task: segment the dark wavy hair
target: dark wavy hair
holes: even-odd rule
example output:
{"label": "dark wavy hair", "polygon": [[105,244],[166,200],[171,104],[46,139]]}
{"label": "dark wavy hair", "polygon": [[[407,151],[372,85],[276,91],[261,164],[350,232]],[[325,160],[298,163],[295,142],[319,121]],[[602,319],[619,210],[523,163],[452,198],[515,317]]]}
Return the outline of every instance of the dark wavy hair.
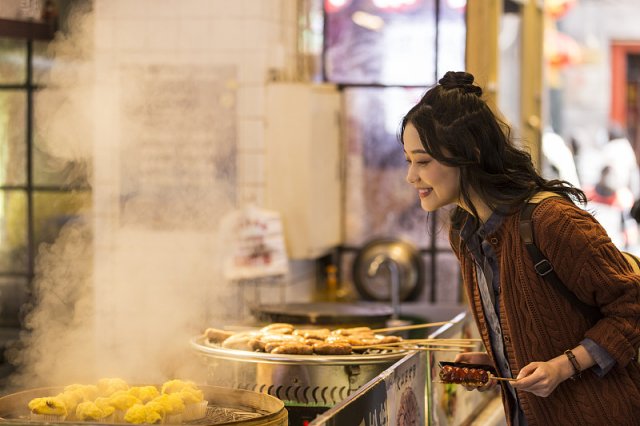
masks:
{"label": "dark wavy hair", "polygon": [[[399,136],[402,144],[405,127],[410,123],[415,127],[425,150],[430,156],[445,165],[460,168],[460,197],[474,216],[479,217],[470,197],[470,188],[474,190],[492,210],[504,215],[512,213],[520,209],[523,203],[539,191],[550,191],[577,202],[586,203],[586,196],[581,190],[562,180],[546,180],[536,171],[529,153],[515,146],[511,138],[509,126],[497,117],[482,98],[482,88],[474,84],[474,77],[470,73],[449,71],[421,99],[403,118]],[[458,206],[452,212],[452,225],[459,228],[467,213]]]}

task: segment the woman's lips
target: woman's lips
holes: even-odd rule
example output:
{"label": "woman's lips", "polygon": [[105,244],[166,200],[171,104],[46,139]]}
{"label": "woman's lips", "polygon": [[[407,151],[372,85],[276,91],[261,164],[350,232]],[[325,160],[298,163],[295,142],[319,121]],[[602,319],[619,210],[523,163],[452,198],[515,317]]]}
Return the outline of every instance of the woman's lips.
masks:
{"label": "woman's lips", "polygon": [[433,190],[434,189],[430,188],[428,189],[422,189],[418,190],[419,197],[421,198],[425,198],[430,195]]}

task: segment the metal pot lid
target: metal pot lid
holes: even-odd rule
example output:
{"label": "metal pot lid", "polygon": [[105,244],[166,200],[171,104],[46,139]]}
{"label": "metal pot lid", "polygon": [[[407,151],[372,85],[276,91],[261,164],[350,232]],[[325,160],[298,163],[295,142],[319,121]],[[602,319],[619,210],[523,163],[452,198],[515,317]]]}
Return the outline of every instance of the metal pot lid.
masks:
{"label": "metal pot lid", "polygon": [[405,241],[393,238],[379,238],[368,243],[358,252],[353,264],[353,276],[354,284],[360,295],[366,300],[389,301],[391,297],[390,284],[392,269],[384,266],[386,262],[391,262],[397,267],[392,270],[397,270],[400,290],[400,301],[415,300],[423,290],[424,284],[424,267],[422,258],[418,250],[411,244]]}
{"label": "metal pot lid", "polygon": [[251,308],[251,312],[258,321],[275,323],[280,322],[296,324],[313,324],[324,325],[347,324],[368,324],[379,323],[384,324],[394,314],[392,309],[389,305],[370,302],[346,303],[334,302],[314,302],[312,303],[266,304],[256,306]]}

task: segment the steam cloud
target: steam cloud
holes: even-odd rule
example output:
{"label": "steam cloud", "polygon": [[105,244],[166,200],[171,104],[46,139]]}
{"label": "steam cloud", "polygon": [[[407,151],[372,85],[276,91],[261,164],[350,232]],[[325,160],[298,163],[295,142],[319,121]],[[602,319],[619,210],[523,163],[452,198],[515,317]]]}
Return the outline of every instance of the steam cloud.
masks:
{"label": "steam cloud", "polygon": [[[222,279],[216,226],[219,218],[234,206],[235,170],[235,69],[170,62],[142,63],[94,52],[94,18],[90,11],[80,9],[71,16],[68,35],[59,34],[51,46],[54,61],[38,99],[36,120],[41,142],[39,148],[56,160],[48,164],[58,173],[71,163],[89,165],[78,169],[84,173],[67,175],[68,183],[77,183],[88,169],[94,202],[65,225],[55,242],[38,247],[34,304],[26,320],[27,331],[21,338],[20,344],[7,355],[18,371],[9,379],[15,388],[61,385],[78,382],[91,383],[102,377],[121,377],[133,383],[158,383],[171,378],[184,378],[204,383],[206,371],[187,342],[206,327],[220,323],[234,310],[232,291]],[[200,83],[189,87],[188,81]]]}

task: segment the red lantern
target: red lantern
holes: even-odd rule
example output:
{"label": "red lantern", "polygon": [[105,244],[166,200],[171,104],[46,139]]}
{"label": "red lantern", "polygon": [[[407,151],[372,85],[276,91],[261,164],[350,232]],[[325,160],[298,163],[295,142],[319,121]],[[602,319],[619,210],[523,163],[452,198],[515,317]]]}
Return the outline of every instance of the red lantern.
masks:
{"label": "red lantern", "polygon": [[567,35],[555,30],[546,30],[544,38],[544,55],[547,62],[553,67],[557,67],[559,68],[580,63],[582,60],[582,48],[574,39]]}

